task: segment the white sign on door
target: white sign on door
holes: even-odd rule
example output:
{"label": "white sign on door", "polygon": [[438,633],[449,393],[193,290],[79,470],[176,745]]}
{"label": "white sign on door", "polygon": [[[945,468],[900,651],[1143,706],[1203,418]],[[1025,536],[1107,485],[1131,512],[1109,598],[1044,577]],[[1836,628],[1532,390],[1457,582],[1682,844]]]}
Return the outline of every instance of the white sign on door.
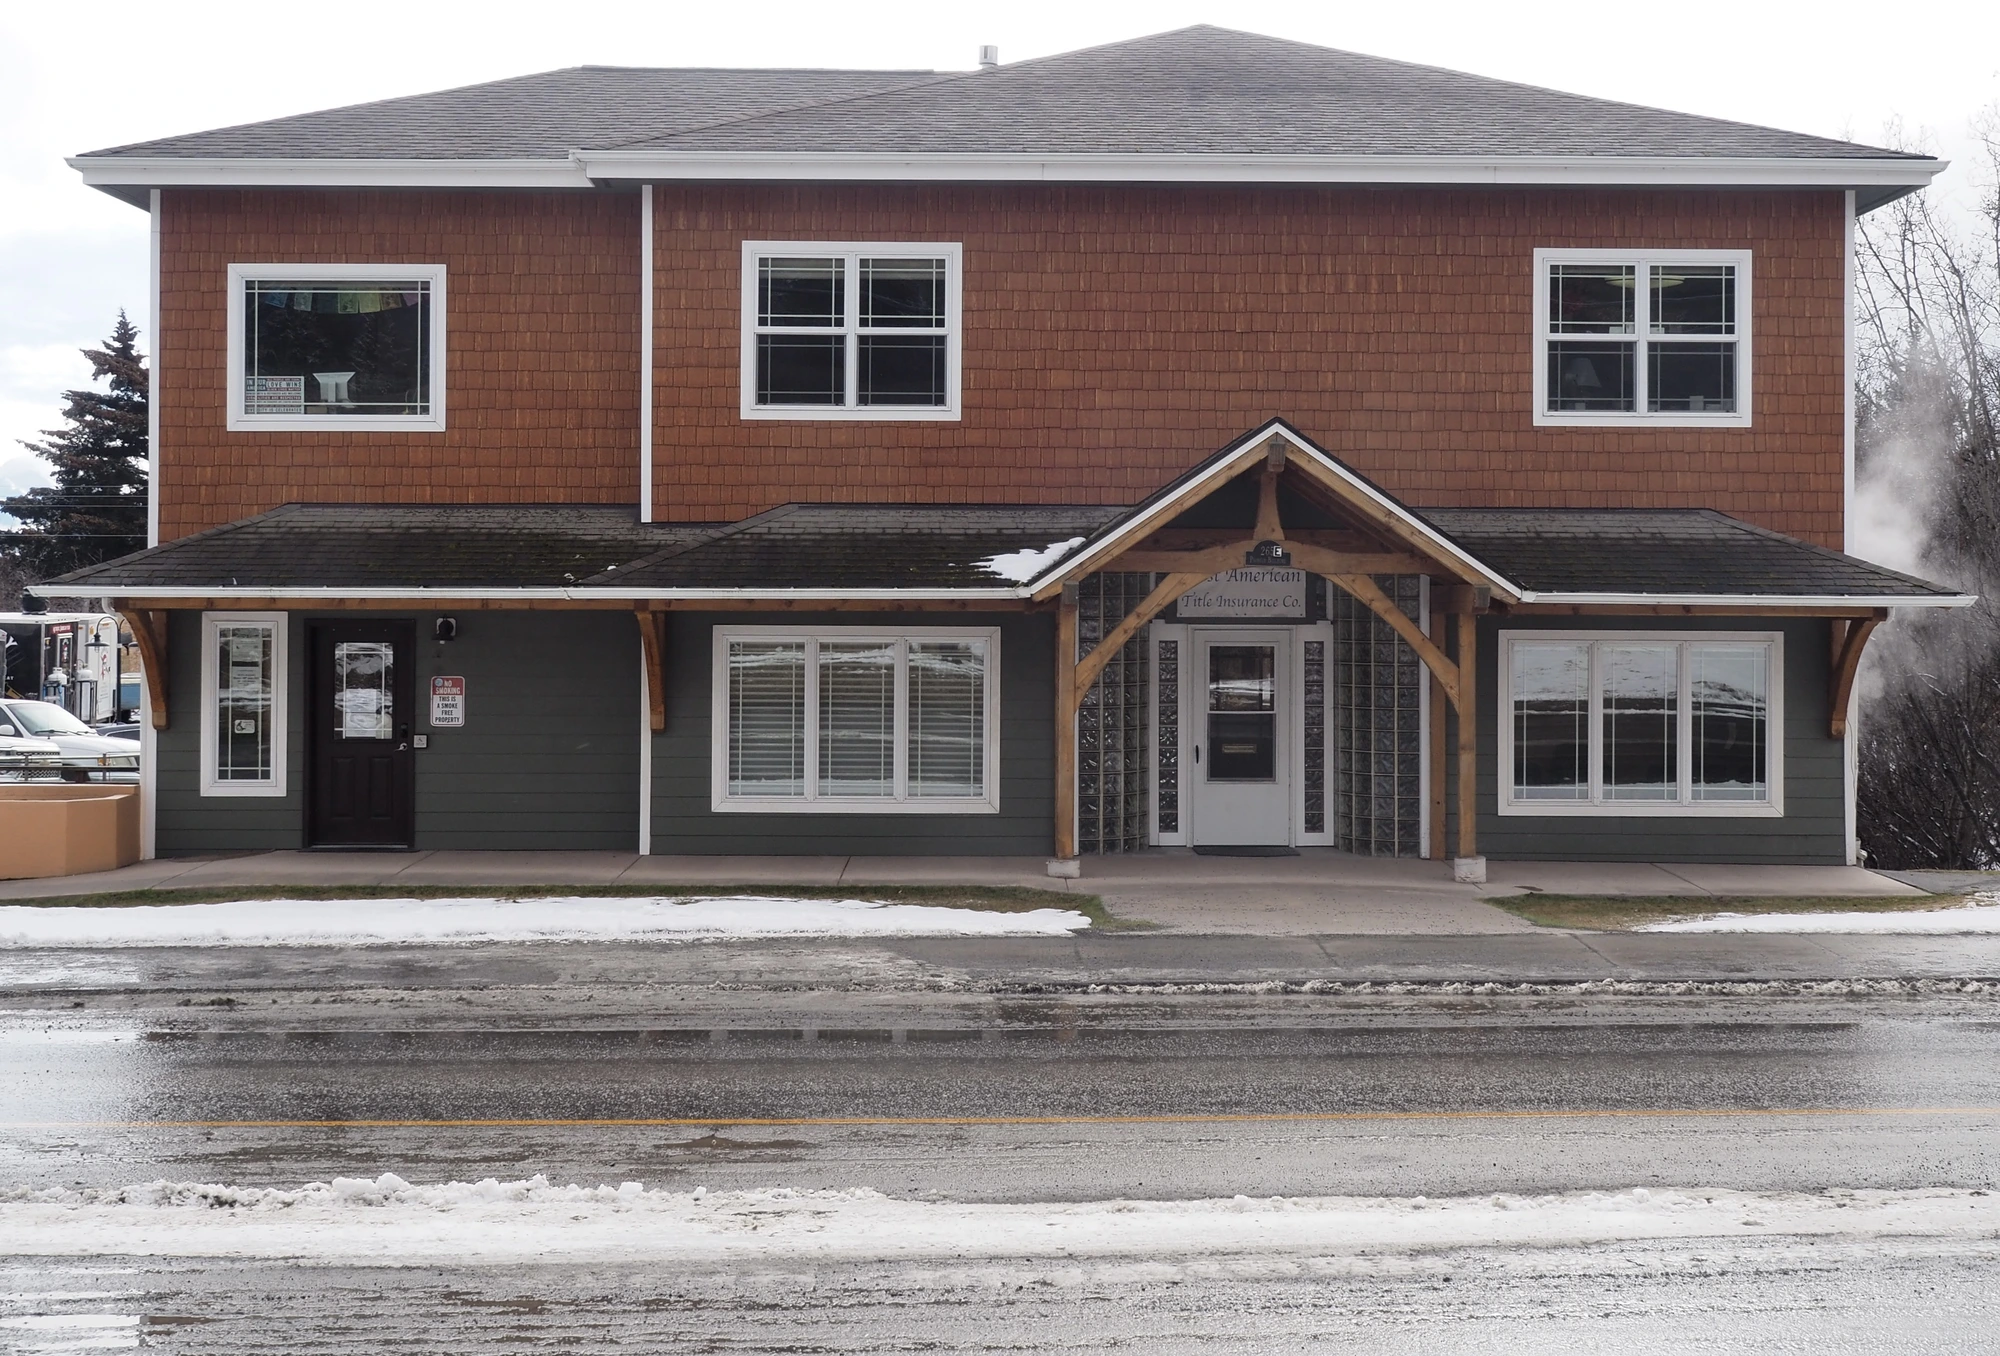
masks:
{"label": "white sign on door", "polygon": [[431,679],[430,724],[434,727],[460,727],[464,726],[465,702],[465,679],[461,676],[435,676]]}
{"label": "white sign on door", "polygon": [[1250,567],[1235,569],[1214,576],[1184,594],[1177,602],[1177,616],[1182,621],[1209,618],[1259,618],[1304,620],[1308,613],[1307,574],[1299,569]]}

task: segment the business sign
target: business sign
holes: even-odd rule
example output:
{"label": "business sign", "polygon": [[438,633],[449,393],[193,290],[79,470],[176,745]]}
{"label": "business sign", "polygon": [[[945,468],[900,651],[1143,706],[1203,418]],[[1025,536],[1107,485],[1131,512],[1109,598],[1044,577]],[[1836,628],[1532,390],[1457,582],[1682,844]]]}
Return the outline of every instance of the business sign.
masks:
{"label": "business sign", "polygon": [[434,727],[460,727],[464,726],[465,702],[465,679],[461,676],[434,676],[431,680],[430,711],[430,724]]}
{"label": "business sign", "polygon": [[304,410],[304,376],[250,376],[245,378],[245,415],[271,414],[302,414]]}
{"label": "business sign", "polygon": [[1176,615],[1182,622],[1216,618],[1243,619],[1304,620],[1308,617],[1308,586],[1306,572],[1297,569],[1245,567],[1215,575],[1181,596],[1176,605]]}

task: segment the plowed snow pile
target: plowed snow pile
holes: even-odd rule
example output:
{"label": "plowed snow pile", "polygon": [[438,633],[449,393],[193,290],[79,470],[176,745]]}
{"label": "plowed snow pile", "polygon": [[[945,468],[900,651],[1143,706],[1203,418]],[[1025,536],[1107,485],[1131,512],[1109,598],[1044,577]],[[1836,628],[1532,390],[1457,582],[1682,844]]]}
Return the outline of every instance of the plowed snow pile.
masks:
{"label": "plowed snow pile", "polygon": [[771,1258],[865,1259],[1186,1256],[1598,1243],[1618,1240],[1793,1235],[1820,1237],[1989,1237],[2000,1224],[2000,1197],[1962,1190],[1858,1191],[1802,1195],[1665,1189],[1459,1198],[1262,1198],[995,1205],[894,1199],[872,1190],[669,1192],[630,1182],[617,1186],[554,1186],[546,1178],[421,1186],[389,1173],[281,1190],[164,1181],[115,1189],[14,1189],[0,1194],[0,1255],[294,1257],[310,1261],[431,1260],[498,1264],[531,1260]]}
{"label": "plowed snow pile", "polygon": [[1091,923],[1084,914],[1056,907],[1014,912],[843,899],[738,896],[622,898],[275,900],[123,907],[0,906],[0,947],[94,947],[208,945],[295,945],[819,937],[1067,935]]}
{"label": "plowed snow pile", "polygon": [[1650,924],[1634,930],[1648,932],[1723,933],[1861,933],[1923,935],[2000,933],[2000,899],[1992,895],[1976,895],[1964,906],[1933,910],[1744,914],[1722,913],[1714,916]]}

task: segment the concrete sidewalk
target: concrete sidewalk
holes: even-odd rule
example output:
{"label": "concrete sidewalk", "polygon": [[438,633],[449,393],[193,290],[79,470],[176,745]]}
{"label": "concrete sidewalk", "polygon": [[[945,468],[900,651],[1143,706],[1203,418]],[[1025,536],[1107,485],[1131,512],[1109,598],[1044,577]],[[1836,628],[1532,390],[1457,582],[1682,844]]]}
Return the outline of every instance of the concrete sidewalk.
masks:
{"label": "concrete sidewalk", "polygon": [[274,852],[223,857],[160,859],[105,873],[56,879],[0,882],[0,900],[157,888],[292,886],[448,887],[617,885],[678,890],[737,886],[847,888],[896,885],[1018,887],[1097,894],[1116,916],[1150,921],[1172,932],[1263,936],[1520,934],[1538,930],[1487,900],[1526,893],[1710,898],[1725,895],[1911,897],[1927,891],[1861,868],[1491,862],[1486,886],[1454,883],[1446,863],[1356,856],[1310,847],[1291,858],[1206,857],[1179,848],[1085,859],[1080,880],[1050,879],[1040,858],[970,857],[639,856],[631,853],[426,851],[407,853]]}

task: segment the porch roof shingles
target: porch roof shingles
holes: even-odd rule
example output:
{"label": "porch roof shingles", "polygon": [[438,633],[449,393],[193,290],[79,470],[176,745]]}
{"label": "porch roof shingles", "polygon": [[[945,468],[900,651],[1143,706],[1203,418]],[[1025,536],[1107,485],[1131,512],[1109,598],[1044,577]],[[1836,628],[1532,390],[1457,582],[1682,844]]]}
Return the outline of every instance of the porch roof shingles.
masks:
{"label": "porch roof shingles", "polygon": [[1100,506],[912,506],[791,504],[763,513],[700,541],[667,549],[586,581],[589,588],[825,590],[1012,589],[1016,582],[981,567],[991,557],[1087,536],[1123,510]]}
{"label": "porch roof shingles", "polygon": [[720,529],[711,526],[640,524],[631,506],[551,505],[431,506],[291,504],[50,581],[84,591],[103,589],[142,594],[147,588],[322,589],[336,596],[343,588],[407,588],[413,590],[558,588],[667,545],[693,541]]}
{"label": "porch roof shingles", "polygon": [[[562,589],[604,597],[743,592],[889,596],[904,591],[1011,593],[1021,585],[982,566],[987,558],[1097,535],[1135,510],[1103,506],[972,506],[791,504],[733,524],[640,524],[631,507],[526,505],[450,506],[294,504],[63,576],[36,591],[144,596],[149,590],[215,590],[217,596],[397,589],[448,596],[454,590]],[[1953,598],[1956,591],[1706,510],[1434,509],[1412,511],[1469,554],[1534,595],[1634,595],[1729,599]]]}
{"label": "porch roof shingles", "polygon": [[1776,533],[1711,510],[1413,509],[1471,554],[1535,594],[1608,594],[1737,597],[1887,598],[1898,597],[1954,597],[1957,591]]}

